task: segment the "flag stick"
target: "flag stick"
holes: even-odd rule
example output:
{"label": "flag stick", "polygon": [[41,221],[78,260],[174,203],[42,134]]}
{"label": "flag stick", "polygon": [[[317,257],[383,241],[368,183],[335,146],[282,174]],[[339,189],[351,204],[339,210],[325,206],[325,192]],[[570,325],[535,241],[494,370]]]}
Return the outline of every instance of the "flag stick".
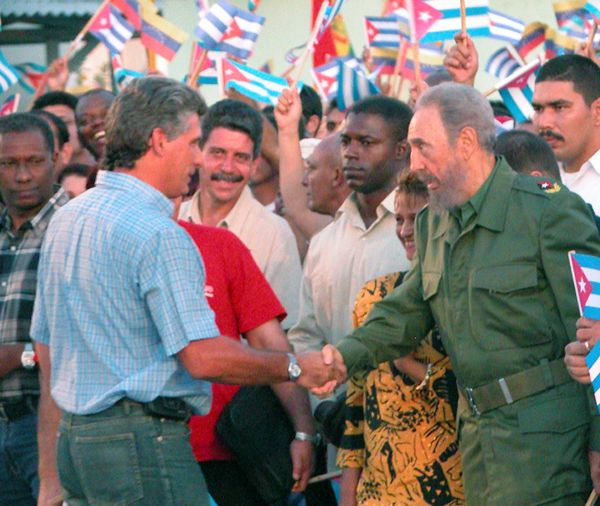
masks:
{"label": "flag stick", "polygon": [[401,100],[401,95],[405,79],[404,75],[401,75],[399,81],[396,94],[396,98],[399,100]]}
{"label": "flag stick", "polygon": [[295,77],[290,84],[290,89],[295,88],[297,82],[300,78],[305,68],[308,59],[308,55],[313,51],[316,40],[324,18],[327,7],[329,4],[327,0],[324,0],[322,4],[314,24],[313,29],[309,38],[305,49],[301,56],[297,61],[299,69]]}
{"label": "flag stick", "polygon": [[331,472],[320,475],[315,476],[309,479],[308,483],[310,484],[325,481],[334,478],[340,477],[342,474],[342,470],[337,470]]}
{"label": "flag stick", "polygon": [[[148,49],[146,49],[147,54],[148,66],[148,73],[150,73],[156,71],[156,56],[155,52]],[[149,4],[155,5],[155,0],[149,0]]]}
{"label": "flag stick", "polygon": [[20,102],[21,95],[18,93],[16,93],[15,96],[15,100],[12,113],[13,112],[14,113],[18,111],[18,109]]}
{"label": "flag stick", "polygon": [[64,58],[68,61],[77,47],[88,32],[91,26],[96,20],[102,11],[110,2],[110,0],[104,0],[100,6],[94,14],[88,21],[81,30],[75,38],[70,44],[64,56]]}
{"label": "flag stick", "polygon": [[[89,29],[98,17],[105,6],[109,4],[111,0],[104,0],[97,10],[90,18],[75,38],[69,45],[65,54],[63,57],[67,62],[73,54],[89,30]],[[47,85],[49,77],[49,70],[46,70],[42,77],[40,82],[34,93],[32,100],[34,100],[42,94]]]}
{"label": "flag stick", "polygon": [[598,496],[595,490],[593,489],[586,503],[585,502],[585,506],[593,506],[596,502]]}
{"label": "flag stick", "polygon": [[506,48],[510,55],[522,66],[526,64],[526,63],[516,49],[512,44],[507,44]]}
{"label": "flag stick", "polygon": [[399,48],[393,73],[390,82],[392,96],[397,93],[398,78],[401,70],[405,65],[408,47],[408,41],[405,39],[403,39]]}
{"label": "flag stick", "polygon": [[207,56],[208,50],[204,48],[201,53],[195,66],[191,72],[188,78],[188,85],[194,88],[198,87],[197,86],[197,81],[199,76],[201,72],[202,66]]}
{"label": "flag stick", "polygon": [[461,24],[461,31],[464,35],[465,34],[467,33],[466,20],[466,9],[465,0],[461,0],[460,3]]}
{"label": "flag stick", "polygon": [[593,52],[593,48],[594,40],[598,27],[597,23],[594,21],[588,37],[587,44],[588,50]]}
{"label": "flag stick", "polygon": [[419,53],[419,42],[414,42],[412,46],[413,52],[413,56],[415,75],[415,84],[418,88],[420,84],[421,80],[420,56]]}
{"label": "flag stick", "polygon": [[495,92],[502,88],[513,80],[525,74],[540,63],[543,63],[543,58],[544,57],[540,56],[534,60],[526,65],[519,68],[509,76],[502,80],[497,82],[494,87],[484,93],[484,96],[488,97]]}

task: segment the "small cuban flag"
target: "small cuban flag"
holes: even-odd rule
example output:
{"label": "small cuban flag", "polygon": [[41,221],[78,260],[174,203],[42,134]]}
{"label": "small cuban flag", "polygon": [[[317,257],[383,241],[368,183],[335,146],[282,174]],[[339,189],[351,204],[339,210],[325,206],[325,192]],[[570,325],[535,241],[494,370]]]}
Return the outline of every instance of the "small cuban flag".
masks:
{"label": "small cuban flag", "polygon": [[587,318],[600,320],[600,257],[569,252],[569,259],[575,287],[580,314]]}
{"label": "small cuban flag", "polygon": [[[597,320],[600,319],[600,258],[595,256],[579,254],[572,251],[568,253],[580,314],[584,317]],[[600,412],[600,345],[595,345],[589,352],[586,357],[586,361],[593,387],[595,400]]]}

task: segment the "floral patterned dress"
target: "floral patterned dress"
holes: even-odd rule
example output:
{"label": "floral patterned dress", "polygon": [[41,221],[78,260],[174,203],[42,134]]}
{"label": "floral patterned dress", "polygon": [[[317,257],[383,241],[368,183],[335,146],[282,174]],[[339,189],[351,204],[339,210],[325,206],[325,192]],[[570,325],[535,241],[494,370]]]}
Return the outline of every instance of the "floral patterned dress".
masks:
{"label": "floral patterned dress", "polygon": [[[456,437],[456,406],[458,397],[456,382],[438,332],[435,328],[415,351],[415,359],[431,365],[431,374],[424,385],[418,385],[395,367],[394,362],[382,363],[378,368],[351,378],[348,383],[345,430],[337,460],[340,468],[363,468],[357,491],[357,503],[362,506],[437,505],[464,505],[461,464]],[[403,273],[392,273],[368,282],[358,294],[353,315],[355,327],[361,325],[374,303],[382,299],[403,281]]]}

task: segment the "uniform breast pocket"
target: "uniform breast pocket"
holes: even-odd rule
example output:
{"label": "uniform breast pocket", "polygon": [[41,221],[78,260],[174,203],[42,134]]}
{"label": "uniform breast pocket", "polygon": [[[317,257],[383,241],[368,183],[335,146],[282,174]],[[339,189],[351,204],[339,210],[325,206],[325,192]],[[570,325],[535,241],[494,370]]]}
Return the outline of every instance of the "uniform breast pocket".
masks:
{"label": "uniform breast pocket", "polygon": [[551,339],[551,333],[539,292],[537,268],[533,262],[485,267],[472,271],[469,295],[469,317],[474,338],[479,342],[484,349],[497,350],[533,346],[547,342]]}

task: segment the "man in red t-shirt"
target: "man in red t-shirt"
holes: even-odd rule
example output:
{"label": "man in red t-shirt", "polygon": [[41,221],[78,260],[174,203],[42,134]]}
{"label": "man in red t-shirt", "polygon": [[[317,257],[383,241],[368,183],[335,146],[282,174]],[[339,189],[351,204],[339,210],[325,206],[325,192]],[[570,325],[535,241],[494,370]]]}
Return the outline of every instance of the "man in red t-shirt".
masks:
{"label": "man in red t-shirt", "polygon": [[[251,347],[278,350],[292,350],[279,323],[286,317],[285,311],[246,247],[234,234],[222,228],[210,227],[179,221],[180,225],[188,232],[198,247],[203,258],[206,274],[205,295],[210,306],[214,312],[217,325],[221,334],[237,339],[243,334]],[[207,482],[209,492],[220,506],[265,505],[259,494],[249,482],[231,452],[220,440],[216,432],[216,423],[225,406],[239,390],[239,386],[213,383],[211,412],[206,416],[193,416],[190,422],[192,447]],[[300,439],[294,439],[290,447],[294,477],[297,481],[293,491],[300,491],[305,488],[311,471],[312,444],[304,436],[314,436],[315,430],[306,391],[291,382],[273,385],[274,392],[289,415]]]}

